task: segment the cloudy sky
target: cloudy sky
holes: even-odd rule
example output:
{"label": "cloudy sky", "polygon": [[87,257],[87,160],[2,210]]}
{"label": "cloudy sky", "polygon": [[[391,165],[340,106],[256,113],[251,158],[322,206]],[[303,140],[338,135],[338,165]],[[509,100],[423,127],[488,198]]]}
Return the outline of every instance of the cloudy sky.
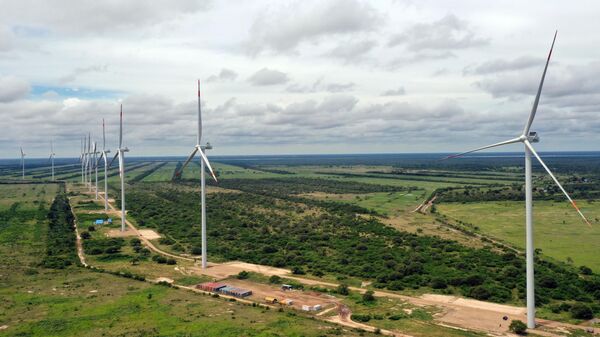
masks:
{"label": "cloudy sky", "polygon": [[20,144],[31,157],[48,155],[50,138],[55,139],[58,157],[79,155],[80,137],[88,131],[100,138],[102,117],[106,119],[108,148],[116,147],[119,103],[123,103],[125,118],[125,144],[131,148],[131,155],[186,155],[195,142],[196,78],[202,81],[204,139],[215,145],[211,155],[248,154],[316,153],[452,152],[517,136],[527,118],[555,28],[559,31],[534,129],[542,135],[538,150],[600,150],[600,23],[597,19],[600,7],[597,1],[566,2],[558,1],[372,1],[350,0],[312,1],[189,1],[126,1],[0,0],[0,157],[17,157]]}

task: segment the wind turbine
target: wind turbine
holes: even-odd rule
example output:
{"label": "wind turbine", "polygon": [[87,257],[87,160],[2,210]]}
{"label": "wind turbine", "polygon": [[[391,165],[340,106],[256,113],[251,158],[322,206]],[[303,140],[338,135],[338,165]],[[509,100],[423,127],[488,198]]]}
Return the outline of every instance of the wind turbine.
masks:
{"label": "wind turbine", "polygon": [[25,153],[23,151],[22,147],[20,147],[21,158],[22,168],[22,180],[25,180],[25,162],[24,157],[25,159]]}
{"label": "wind turbine", "polygon": [[104,159],[104,201],[105,211],[109,210],[108,209],[108,205],[107,182],[107,168],[108,166],[107,159],[108,161],[107,154],[111,151],[106,149],[105,142],[105,126],[104,119],[102,120],[103,134],[103,145],[100,157],[96,163],[96,168],[98,165],[98,163],[100,159]]}
{"label": "wind turbine", "polygon": [[121,187],[121,231],[125,231],[126,212],[125,211],[125,187],[124,182],[125,176],[124,157],[124,153],[130,150],[126,147],[122,147],[123,129],[123,118],[122,105],[121,103],[120,116],[119,143],[119,146],[114,157],[112,159],[109,165],[109,168],[118,156],[119,170],[120,179]]}
{"label": "wind turbine", "polygon": [[202,131],[201,108],[200,82],[198,79],[198,127],[197,142],[191,154],[181,168],[176,174],[179,176],[187,165],[195,156],[197,152],[200,154],[201,178],[201,225],[202,257],[201,255],[203,269],[207,268],[206,239],[206,213],[205,190],[205,165],[207,166],[215,182],[218,181],[210,164],[204,152],[206,150],[212,149],[212,146],[207,141],[206,145],[201,145]]}
{"label": "wind turbine", "polygon": [[93,147],[93,160],[92,164],[94,165],[95,175],[95,200],[98,200],[98,166],[97,153],[98,155],[97,148],[97,144],[94,140]]}
{"label": "wind turbine", "polygon": [[87,162],[86,160],[87,178],[88,178],[86,182],[88,185],[88,191],[90,191],[91,193],[92,187],[92,176],[91,178],[92,172],[92,150],[91,133],[88,133],[88,139],[87,146],[88,144],[87,153]]}
{"label": "wind turbine", "polygon": [[84,169],[85,163],[85,137],[82,137],[81,142],[81,153],[80,157],[81,167],[81,182],[84,183],[85,181]]}
{"label": "wind turbine", "polygon": [[52,181],[56,180],[55,179],[54,170],[54,159],[55,155],[53,147],[53,140],[51,140],[51,149],[50,158],[52,170]]}
{"label": "wind turbine", "polygon": [[539,138],[536,132],[529,131],[534,120],[539,102],[541,93],[557,34],[556,31],[551,46],[547,59],[531,112],[522,133],[518,137],[444,158],[445,159],[459,157],[467,154],[486,149],[516,143],[523,143],[525,156],[525,185],[526,217],[526,290],[527,312],[527,326],[532,329],[535,328],[535,301],[534,278],[534,253],[533,230],[532,199],[532,180],[531,155],[533,154],[540,163],[586,223],[591,227],[590,223],[579,209],[575,202],[569,195],[554,175],[535,150],[531,143],[535,143],[539,142]]}

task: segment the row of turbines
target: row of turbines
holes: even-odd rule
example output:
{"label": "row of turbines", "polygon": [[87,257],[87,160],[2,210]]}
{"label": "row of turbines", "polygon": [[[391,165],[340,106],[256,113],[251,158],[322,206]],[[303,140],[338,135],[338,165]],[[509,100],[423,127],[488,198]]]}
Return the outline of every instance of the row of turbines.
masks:
{"label": "row of turbines", "polygon": [[[525,187],[526,243],[526,284],[527,324],[528,328],[535,328],[535,298],[534,275],[533,207],[532,194],[532,155],[536,158],[584,221],[591,227],[590,223],[533,147],[532,143],[539,142],[538,134],[530,130],[536,114],[544,82],[557,34],[555,33],[530,115],[522,132],[518,137],[444,158],[449,159],[490,148],[516,143],[524,144],[525,164]],[[109,164],[107,155],[110,151],[105,148],[104,119],[103,123],[103,146],[102,151],[97,151],[96,143],[91,143],[90,135],[82,140],[81,163],[82,183],[88,185],[90,189],[94,188],[98,199],[97,178],[97,172],[99,160],[104,159],[104,177],[105,209],[108,210],[107,183],[107,170],[117,158],[118,159],[121,188],[121,217],[122,223],[121,230],[125,231],[126,214],[125,209],[125,178],[124,153],[129,151],[128,147],[123,147],[123,114],[121,105],[119,139],[119,148]],[[200,84],[198,80],[198,128],[197,141],[189,157],[175,175],[180,176],[184,168],[193,160],[197,153],[200,155],[201,204],[202,260],[202,268],[207,268],[206,235],[205,171],[207,167],[215,182],[217,179],[205,153],[206,150],[212,149],[210,143],[202,144],[202,130]],[[54,152],[52,146],[50,158],[52,162],[52,178],[54,181]],[[23,167],[23,180],[25,176],[24,154],[21,147],[21,159]],[[95,187],[92,181],[92,170],[95,170]]]}
{"label": "row of turbines", "polygon": [[[121,105],[120,112],[119,135],[119,145],[117,150],[111,161],[108,163],[108,154],[110,150],[106,148],[105,127],[104,118],[102,122],[102,133],[103,137],[102,150],[98,151],[96,142],[91,142],[91,134],[82,138],[80,159],[81,167],[81,182],[88,187],[90,192],[94,189],[96,201],[98,198],[98,169],[101,159],[104,163],[104,204],[105,210],[108,210],[108,193],[107,172],[115,160],[118,160],[121,192],[121,231],[126,231],[125,181],[125,171],[124,154],[130,150],[125,146],[123,146],[123,110]],[[190,155],[182,166],[176,173],[177,176],[181,176],[182,172],[189,163],[199,154],[200,158],[201,204],[201,247],[202,251],[201,256],[201,262],[202,268],[207,268],[206,233],[206,207],[205,196],[206,192],[205,177],[205,170],[208,169],[213,179],[218,183],[218,180],[205,153],[206,150],[212,149],[211,143],[202,144],[202,126],[200,82],[198,79],[198,120],[197,141]],[[91,180],[94,175],[94,182]]]}

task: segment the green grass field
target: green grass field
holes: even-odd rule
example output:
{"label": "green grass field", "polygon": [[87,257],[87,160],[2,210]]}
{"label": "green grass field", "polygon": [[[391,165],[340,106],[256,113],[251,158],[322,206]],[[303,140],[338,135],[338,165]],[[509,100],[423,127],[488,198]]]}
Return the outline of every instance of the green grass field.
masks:
{"label": "green grass field", "polygon": [[[543,254],[564,262],[571,259],[575,265],[585,265],[597,272],[600,271],[600,261],[598,257],[600,253],[600,203],[588,203],[584,201],[578,201],[583,213],[592,221],[592,229],[587,226],[568,202],[534,201],[535,247],[542,249]],[[504,201],[502,202],[458,203],[444,203],[437,205],[438,212],[447,216],[479,227],[480,232],[505,241],[523,249],[525,244],[524,203],[516,201]]]}

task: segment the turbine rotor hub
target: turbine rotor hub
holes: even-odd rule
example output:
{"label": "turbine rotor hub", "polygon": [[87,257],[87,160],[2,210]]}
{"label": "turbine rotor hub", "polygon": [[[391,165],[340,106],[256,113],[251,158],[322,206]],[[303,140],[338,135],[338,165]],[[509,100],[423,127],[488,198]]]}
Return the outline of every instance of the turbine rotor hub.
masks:
{"label": "turbine rotor hub", "polygon": [[530,143],[538,143],[539,141],[539,137],[537,133],[532,131],[533,132],[529,132],[529,135],[527,137]]}

